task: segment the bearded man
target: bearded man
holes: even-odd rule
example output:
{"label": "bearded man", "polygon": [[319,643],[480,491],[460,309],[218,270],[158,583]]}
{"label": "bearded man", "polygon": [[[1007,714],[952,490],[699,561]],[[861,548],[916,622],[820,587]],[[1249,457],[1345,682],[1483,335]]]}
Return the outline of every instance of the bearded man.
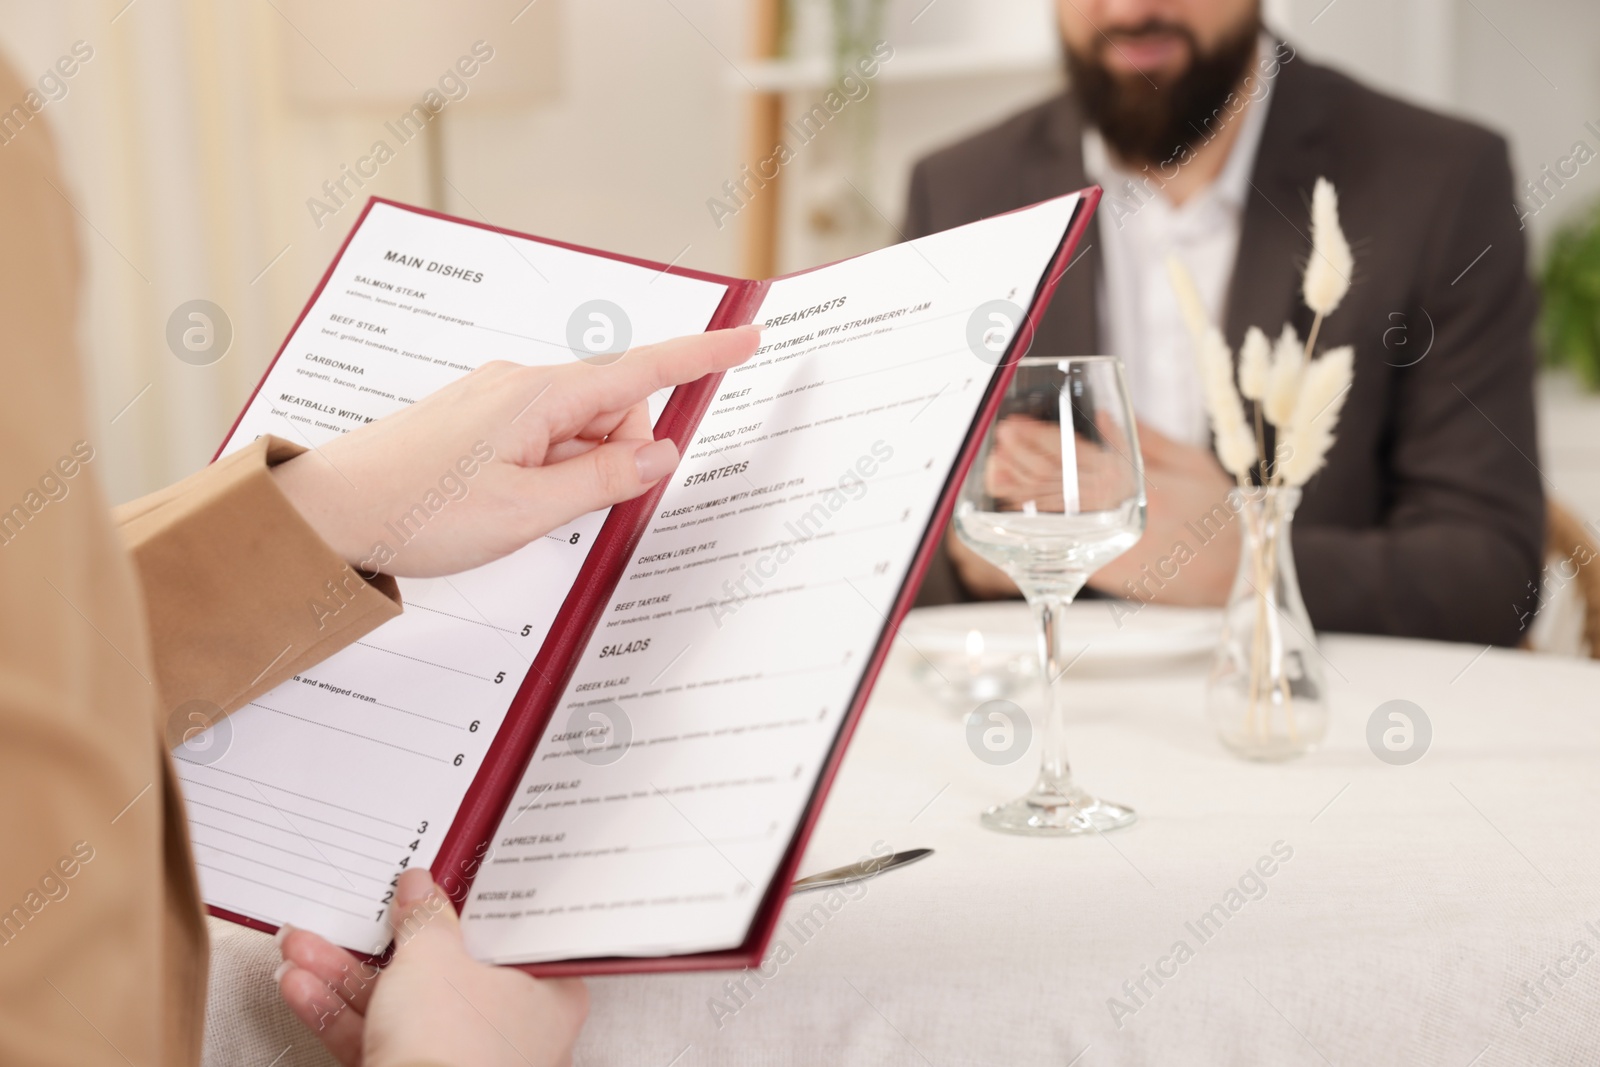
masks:
{"label": "bearded man", "polygon": [[[1297,285],[1310,250],[1309,195],[1319,175],[1333,181],[1356,260],[1351,291],[1320,331],[1319,352],[1347,343],[1355,348],[1355,375],[1326,467],[1306,488],[1292,539],[1306,606],[1317,628],[1507,645],[1521,639],[1519,608],[1539,580],[1545,504],[1537,463],[1531,331],[1538,301],[1528,277],[1505,142],[1485,129],[1400,102],[1306,59],[1263,29],[1259,0],[1059,0],[1059,18],[1070,86],[1065,93],[921,161],[911,179],[906,236],[914,238],[1097,183],[1106,191],[1085,250],[1067,271],[1032,344],[1031,355],[1116,354],[1125,362],[1146,461],[1150,524],[1138,545],[1090,580],[1100,592],[1144,602],[1222,605],[1240,558],[1241,524],[1223,502],[1232,482],[1214,458],[1191,345],[1165,263],[1175,255],[1196,279],[1203,303],[1236,351],[1250,325],[1274,337],[1288,321],[1305,337],[1311,321]],[[1011,581],[960,545],[952,535],[922,589],[922,603],[1017,595]]]}

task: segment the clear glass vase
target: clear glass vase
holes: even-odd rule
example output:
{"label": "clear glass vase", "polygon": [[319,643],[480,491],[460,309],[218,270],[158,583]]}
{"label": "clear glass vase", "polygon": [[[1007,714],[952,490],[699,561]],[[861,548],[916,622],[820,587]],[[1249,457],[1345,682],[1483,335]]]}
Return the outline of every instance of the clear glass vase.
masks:
{"label": "clear glass vase", "polygon": [[1301,490],[1288,487],[1256,487],[1232,491],[1230,505],[1244,525],[1239,567],[1225,610],[1222,635],[1207,686],[1206,711],[1223,744],[1237,755],[1252,760],[1283,760],[1306,754],[1320,744],[1328,729],[1327,692],[1315,635],[1301,597],[1291,545],[1292,521]]}

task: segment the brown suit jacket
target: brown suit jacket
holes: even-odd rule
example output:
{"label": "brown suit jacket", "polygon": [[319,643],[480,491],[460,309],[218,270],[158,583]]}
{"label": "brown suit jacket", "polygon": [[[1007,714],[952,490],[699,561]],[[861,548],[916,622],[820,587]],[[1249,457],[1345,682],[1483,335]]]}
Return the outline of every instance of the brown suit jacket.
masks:
{"label": "brown suit jacket", "polygon": [[[1273,335],[1289,320],[1305,335],[1312,317],[1298,297],[1299,274],[1309,252],[1309,200],[1315,178],[1326,175],[1339,190],[1342,222],[1357,255],[1352,290],[1323,327],[1318,350],[1349,343],[1355,347],[1355,379],[1326,468],[1306,487],[1293,542],[1304,598],[1315,626],[1326,629],[1512,645],[1520,638],[1520,610],[1542,562],[1544,504],[1535,433],[1532,328],[1538,300],[1528,276],[1505,142],[1487,130],[1385,97],[1334,71],[1295,57],[1280,70],[1255,166],[1226,307],[1225,334],[1235,347],[1252,324]],[[922,161],[912,175],[906,234],[914,238],[1087,186],[1081,151],[1082,117],[1069,92]],[[1092,230],[1087,249],[1064,277],[1031,350],[1036,355],[1099,353],[1096,293],[1102,264]],[[941,557],[923,587],[921,603],[939,603],[965,596],[947,559]],[[1097,227],[1114,225],[1112,200],[1128,193],[1111,188],[1098,210]]]}
{"label": "brown suit jacket", "polygon": [[[69,187],[57,171],[47,129],[37,117],[0,149],[0,330],[0,828],[0,1064],[179,1067],[199,1064],[206,979],[206,940],[182,800],[176,786],[167,737],[194,724],[183,709],[195,700],[229,711],[400,612],[392,580],[366,585],[321,541],[277,489],[267,467],[297,450],[268,438],[112,516],[99,484],[97,456],[127,445],[125,430],[88,415],[75,350],[78,261]],[[308,606],[329,580],[356,591],[351,605],[322,624]],[[0,101],[23,100],[26,89],[0,64]]]}

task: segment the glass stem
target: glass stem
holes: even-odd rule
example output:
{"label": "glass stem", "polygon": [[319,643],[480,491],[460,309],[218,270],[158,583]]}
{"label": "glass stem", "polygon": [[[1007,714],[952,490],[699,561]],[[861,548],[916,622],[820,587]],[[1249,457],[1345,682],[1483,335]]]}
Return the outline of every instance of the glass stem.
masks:
{"label": "glass stem", "polygon": [[1062,661],[1060,625],[1069,600],[1060,596],[1038,595],[1031,602],[1037,621],[1038,639],[1045,703],[1045,716],[1041,750],[1041,771],[1034,792],[1069,797],[1073,791],[1070,767],[1066,756],[1064,738],[1064,714],[1056,685],[1067,666]]}

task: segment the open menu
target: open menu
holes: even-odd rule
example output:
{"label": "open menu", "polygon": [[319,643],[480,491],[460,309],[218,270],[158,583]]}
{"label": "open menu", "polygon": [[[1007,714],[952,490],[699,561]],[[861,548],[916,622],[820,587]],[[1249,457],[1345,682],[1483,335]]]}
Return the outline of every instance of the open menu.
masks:
{"label": "open menu", "polygon": [[1013,368],[1099,199],[1095,188],[800,274],[755,283],[613,256],[375,199],[369,203],[218,455],[270,433],[311,447],[403,407],[494,358],[532,364],[611,360],[622,348],[749,322],[764,324],[760,350],[745,365],[653,397],[655,434],[678,442],[682,464],[645,497],[581,519],[490,565],[447,578],[401,580],[404,614],[229,716],[229,743],[176,751],[204,897],[214,914],[264,930],[292,923],[361,953],[382,953],[389,941],[387,913],[400,870],[426,864],[459,907],[472,954],[546,975],[740,966],[759,962],[846,743]]}

